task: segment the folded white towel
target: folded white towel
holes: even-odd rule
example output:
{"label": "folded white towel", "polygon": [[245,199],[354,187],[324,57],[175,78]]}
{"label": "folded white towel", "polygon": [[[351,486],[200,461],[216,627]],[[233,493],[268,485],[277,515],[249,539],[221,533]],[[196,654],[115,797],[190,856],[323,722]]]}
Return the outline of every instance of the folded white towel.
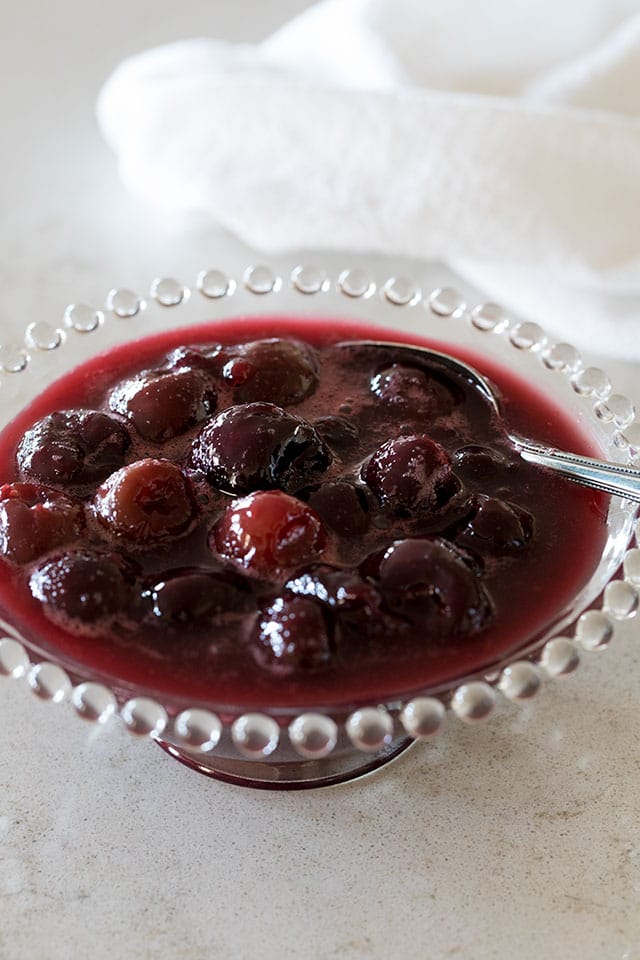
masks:
{"label": "folded white towel", "polygon": [[560,335],[597,350],[640,359],[640,13],[630,0],[494,0],[489,4],[472,4],[465,0],[323,0],[255,48],[199,39],[152,50],[122,63],[105,85],[97,107],[103,132],[117,153],[126,185],[158,208],[206,211],[250,243],[267,250],[308,247],[369,250],[446,260],[507,305],[535,318]]}

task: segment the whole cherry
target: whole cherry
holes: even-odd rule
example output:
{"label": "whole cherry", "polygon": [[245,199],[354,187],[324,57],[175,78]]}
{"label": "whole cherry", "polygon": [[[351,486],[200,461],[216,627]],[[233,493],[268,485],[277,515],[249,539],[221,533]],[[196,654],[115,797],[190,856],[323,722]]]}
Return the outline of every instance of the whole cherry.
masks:
{"label": "whole cherry", "polygon": [[253,635],[253,652],[258,663],[276,675],[287,676],[312,673],[320,670],[330,664],[332,657],[332,646],[326,613],[319,604],[309,598],[295,597],[278,597],[260,612]]}
{"label": "whole cherry", "polygon": [[283,573],[317,559],[323,553],[326,538],[322,521],[316,512],[303,502],[281,491],[259,491],[232,502],[218,522],[212,533],[212,546],[220,556],[233,562],[253,575],[269,580],[278,580]]}
{"label": "whole cherry", "polygon": [[318,384],[317,361],[311,348],[301,342],[275,338],[251,342],[227,351],[232,354],[223,367],[223,376],[233,385],[234,399],[241,403],[264,401],[284,406],[300,403],[314,392]]}
{"label": "whole cherry", "polygon": [[142,372],[118,385],[110,394],[109,403],[111,409],[127,417],[142,438],[154,442],[166,441],[182,433],[215,411],[217,397],[212,381],[203,371],[186,367],[170,370],[159,370]]}
{"label": "whole cherry", "polygon": [[84,526],[84,512],[81,502],[57,490],[38,484],[17,482],[0,486],[0,554],[19,564],[29,563],[51,550],[77,538]]}
{"label": "whole cherry", "polygon": [[100,411],[81,409],[54,411],[27,430],[18,446],[17,459],[21,473],[28,478],[36,478],[52,483],[81,485],[102,479],[122,464],[131,442],[128,432],[118,420]]}
{"label": "whole cherry", "polygon": [[99,522],[112,534],[127,541],[131,546],[143,549],[167,542],[185,533],[191,526],[197,514],[197,505],[191,485],[178,466],[167,460],[146,458],[122,468],[107,479],[97,492],[94,499],[94,506]]}
{"label": "whole cherry", "polygon": [[46,559],[32,572],[29,583],[32,596],[42,603],[48,615],[55,620],[69,618],[87,625],[118,615],[127,615],[133,602],[136,571],[134,566],[117,554],[86,547],[71,550],[63,554]]}
{"label": "whole cherry", "polygon": [[450,457],[442,446],[425,435],[408,435],[386,441],[373,454],[362,470],[362,477],[382,505],[398,515],[406,515],[412,511],[431,512],[445,505],[459,489],[459,483],[452,472]]}
{"label": "whole cherry", "polygon": [[230,407],[204,425],[194,443],[192,457],[194,466],[205,473],[211,483],[228,493],[243,494],[253,491],[277,488],[293,492],[309,479],[325,470],[332,458],[313,427],[305,420],[269,403],[250,403]]}
{"label": "whole cherry", "polygon": [[483,626],[491,614],[490,602],[474,570],[463,552],[445,540],[435,539],[407,539],[395,541],[385,549],[367,558],[361,566],[362,574],[378,586],[388,610],[424,631],[425,642],[472,635]]}

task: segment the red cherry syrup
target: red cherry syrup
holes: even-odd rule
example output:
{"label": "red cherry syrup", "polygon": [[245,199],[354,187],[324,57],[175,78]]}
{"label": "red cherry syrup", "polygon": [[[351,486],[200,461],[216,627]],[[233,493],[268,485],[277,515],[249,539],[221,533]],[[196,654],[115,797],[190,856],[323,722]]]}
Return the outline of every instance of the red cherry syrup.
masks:
{"label": "red cherry syrup", "polygon": [[437,690],[469,674],[480,674],[526,647],[561,616],[597,566],[606,536],[607,498],[522,461],[506,435],[508,428],[578,453],[597,454],[572,417],[526,382],[479,356],[461,355],[493,380],[504,397],[504,422],[471,384],[438,370],[410,344],[445,347],[410,335],[397,353],[348,342],[359,340],[399,340],[395,330],[329,320],[270,318],[212,323],[155,336],[116,348],[80,366],[51,385],[0,433],[0,614],[38,650],[66,666],[74,675],[161,697],[169,705],[204,704],[221,708],[313,708],[383,701],[423,690]]}

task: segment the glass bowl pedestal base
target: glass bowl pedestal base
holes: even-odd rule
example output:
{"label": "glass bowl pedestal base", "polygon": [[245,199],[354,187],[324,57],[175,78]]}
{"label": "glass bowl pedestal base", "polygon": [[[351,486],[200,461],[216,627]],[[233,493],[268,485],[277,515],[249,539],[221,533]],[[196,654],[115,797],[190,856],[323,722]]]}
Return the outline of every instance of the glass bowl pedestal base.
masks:
{"label": "glass bowl pedestal base", "polygon": [[361,778],[392,762],[417,742],[403,733],[374,753],[366,753],[356,748],[349,743],[339,744],[330,756],[317,759],[304,759],[290,750],[278,749],[276,758],[271,757],[257,760],[236,756],[227,756],[217,750],[210,754],[176,745],[160,738],[155,741],[163,750],[192,770],[218,780],[237,785],[259,789],[290,790],[308,789],[331,786]]}

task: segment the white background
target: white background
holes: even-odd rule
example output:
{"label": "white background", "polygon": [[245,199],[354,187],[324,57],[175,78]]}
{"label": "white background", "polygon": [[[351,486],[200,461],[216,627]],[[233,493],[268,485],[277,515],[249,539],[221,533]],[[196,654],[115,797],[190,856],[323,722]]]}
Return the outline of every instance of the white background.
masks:
{"label": "white background", "polygon": [[[150,743],[135,741],[115,725],[89,730],[68,708],[41,704],[19,683],[0,684],[0,960],[61,960],[66,957],[191,960],[367,958],[621,960],[640,959],[640,723],[638,707],[638,626],[626,624],[608,653],[590,659],[575,678],[547,689],[532,710],[504,706],[490,725],[472,730],[453,724],[441,744],[419,747],[374,779],[323,792],[288,794],[251,792],[205,780],[171,761]],[[234,270],[251,258],[242,246],[214,228],[169,223],[129,199],[119,184],[114,162],[97,134],[92,109],[100,84],[121,58],[153,44],[203,34],[255,41],[307,4],[293,0],[263,0],[259,3],[147,0],[45,4],[23,0],[3,7],[0,71],[0,341],[11,340],[33,319],[57,321],[68,301],[96,302],[114,285],[145,289],[153,275],[193,278],[200,267],[215,265]],[[640,398],[635,366],[607,363],[617,377],[616,388]]]}

